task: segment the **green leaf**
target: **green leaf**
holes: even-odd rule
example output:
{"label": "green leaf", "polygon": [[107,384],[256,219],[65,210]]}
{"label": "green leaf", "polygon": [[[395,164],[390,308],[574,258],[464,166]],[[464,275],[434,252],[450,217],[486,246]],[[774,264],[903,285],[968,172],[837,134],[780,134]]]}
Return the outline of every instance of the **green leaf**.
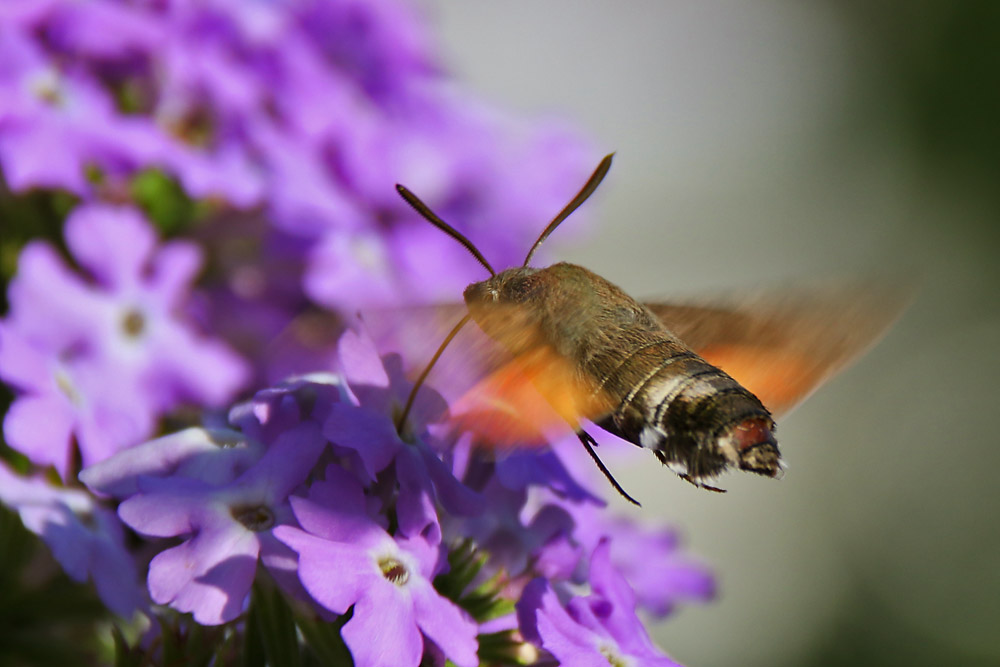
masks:
{"label": "green leaf", "polygon": [[262,634],[256,628],[252,618],[245,629],[244,636],[242,662],[243,667],[263,667],[267,664],[266,657],[266,651],[262,639]]}
{"label": "green leaf", "polygon": [[141,652],[132,649],[129,645],[124,635],[118,627],[114,626],[111,631],[114,644],[115,667],[140,667],[142,660]]}
{"label": "green leaf", "polygon": [[524,652],[524,643],[519,640],[514,630],[507,630],[494,633],[478,635],[479,646],[478,655],[481,664],[496,665],[528,665],[535,661],[535,651]]}
{"label": "green leaf", "polygon": [[295,623],[292,612],[280,591],[272,587],[266,587],[258,583],[254,585],[253,596],[246,628],[248,638],[253,633],[258,634],[268,664],[292,667],[297,667],[301,665],[299,646]]}
{"label": "green leaf", "polygon": [[304,638],[308,649],[321,665],[325,667],[353,667],[354,663],[349,650],[343,640],[340,633],[343,626],[349,621],[353,614],[353,608],[334,622],[327,622],[315,617],[306,617],[301,615],[296,618],[296,623]]}
{"label": "green leaf", "polygon": [[461,600],[463,594],[468,587],[481,570],[486,560],[486,555],[478,553],[474,544],[469,540],[465,540],[457,546],[451,549],[448,555],[449,569],[447,573],[437,576],[434,581],[435,589],[443,596],[457,603]]}
{"label": "green leaf", "polygon": [[435,578],[434,587],[440,594],[456,603],[470,614],[475,620],[482,622],[511,613],[514,608],[514,602],[502,597],[503,589],[502,576],[498,573],[472,590],[467,590],[480,574],[488,556],[480,551],[472,541],[466,540],[450,550],[448,557],[450,567],[449,571]]}
{"label": "green leaf", "polygon": [[205,667],[216,662],[216,653],[225,635],[226,629],[218,626],[206,627],[193,622],[189,615],[177,616],[172,622],[161,615],[162,629],[161,637],[162,653],[162,664],[166,667]]}
{"label": "green leaf", "polygon": [[136,202],[144,211],[163,235],[168,236],[176,234],[189,226],[195,217],[196,209],[195,205],[176,181],[162,171],[155,169],[148,169],[136,175],[131,182],[131,193]]}
{"label": "green leaf", "polygon": [[5,582],[15,581],[22,567],[26,565],[36,544],[35,540],[28,531],[24,529],[18,515],[4,507],[0,506],[0,583],[0,607],[12,591],[13,586]]}

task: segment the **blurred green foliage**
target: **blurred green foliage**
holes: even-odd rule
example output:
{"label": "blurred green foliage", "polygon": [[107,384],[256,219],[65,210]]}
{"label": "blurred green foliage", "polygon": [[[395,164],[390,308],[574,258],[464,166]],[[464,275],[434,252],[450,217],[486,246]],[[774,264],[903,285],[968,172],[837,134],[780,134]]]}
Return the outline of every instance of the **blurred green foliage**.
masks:
{"label": "blurred green foliage", "polygon": [[[950,219],[951,230],[994,245],[999,238],[996,222],[1000,209],[1000,86],[1000,3],[993,0],[913,0],[907,3],[884,0],[829,1],[829,7],[845,21],[847,34],[857,41],[860,88],[849,102],[854,115],[850,130],[863,138],[886,134],[899,143],[918,182],[931,189],[950,193],[957,201],[968,200],[988,211],[985,215],[957,215]],[[865,552],[865,561],[856,564],[853,588],[845,596],[836,619],[815,646],[805,667],[908,665],[915,667],[946,665],[981,667],[1000,665],[1000,634],[995,633],[994,649],[988,653],[949,639],[952,633],[931,624],[917,625],[872,590],[871,573],[896,571],[905,565],[876,549]],[[968,535],[962,544],[990,552],[996,528],[983,526],[989,534]],[[990,625],[1000,620],[992,614],[980,616],[970,603],[968,618],[988,636]],[[961,600],[942,600],[929,591],[921,597],[921,606],[962,605]],[[980,319],[994,316],[985,304],[975,310]],[[912,522],[920,525],[922,518],[915,507]],[[940,568],[957,567],[950,562],[940,562]],[[978,492],[950,489],[953,494]],[[986,592],[991,582],[981,581]],[[996,493],[990,489],[978,489],[982,493]],[[952,575],[942,570],[942,578]]]}
{"label": "blurred green foliage", "polygon": [[39,539],[24,529],[17,515],[0,506],[0,665],[35,667],[88,665],[101,663],[101,626],[109,620],[109,614],[90,587],[77,584],[64,575]]}
{"label": "blurred green foliage", "polygon": [[963,647],[945,641],[934,633],[908,623],[878,597],[869,593],[862,578],[858,577],[838,617],[801,667],[858,667],[868,665],[906,665],[910,667],[940,667],[946,665],[966,667],[996,667],[1000,662],[996,657],[976,654]]}
{"label": "blurred green foliage", "polygon": [[847,20],[851,34],[864,41],[862,52],[875,57],[865,58],[860,76],[868,81],[869,89],[854,99],[862,108],[862,122],[887,115],[917,164],[948,181],[958,180],[990,199],[1000,209],[1000,188],[994,187],[1000,176],[1000,87],[996,86],[1000,63],[1000,3],[993,0],[912,0],[906,3],[887,0],[854,0],[832,2],[830,6]]}

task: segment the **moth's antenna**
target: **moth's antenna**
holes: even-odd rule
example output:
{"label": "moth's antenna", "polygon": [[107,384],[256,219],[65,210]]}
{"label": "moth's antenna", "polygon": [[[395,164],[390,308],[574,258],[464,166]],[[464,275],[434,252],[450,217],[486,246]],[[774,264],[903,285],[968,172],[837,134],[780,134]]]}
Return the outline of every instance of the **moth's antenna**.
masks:
{"label": "moth's antenna", "polygon": [[529,251],[523,264],[526,267],[535,251],[546,239],[556,227],[579,207],[598,187],[610,169],[614,152],[604,157],[594,172],[581,190],[548,225],[543,231]]}
{"label": "moth's antenna", "polygon": [[438,216],[418,198],[404,186],[396,184],[397,191],[405,201],[425,219],[460,243],[490,272],[491,276],[495,276],[496,272],[472,242]]}
{"label": "moth's antenna", "polygon": [[448,345],[471,318],[471,314],[467,313],[456,325],[446,337],[413,385],[403,409],[396,421],[395,426],[397,433],[401,435],[404,426],[409,413],[415,400],[416,394],[426,379],[428,375]]}

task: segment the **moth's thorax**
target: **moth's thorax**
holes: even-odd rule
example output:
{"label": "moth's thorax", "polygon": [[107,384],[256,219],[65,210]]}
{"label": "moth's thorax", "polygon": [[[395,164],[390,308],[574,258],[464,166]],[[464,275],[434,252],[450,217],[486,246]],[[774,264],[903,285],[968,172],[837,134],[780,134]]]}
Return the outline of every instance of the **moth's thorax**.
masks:
{"label": "moth's thorax", "polygon": [[471,285],[465,290],[464,299],[473,318],[486,333],[502,343],[513,352],[522,351],[526,345],[545,344],[575,363],[586,365],[610,353],[621,343],[646,333],[669,334],[656,317],[618,287],[583,267],[567,263],[560,263],[541,269],[522,267],[508,269],[485,281]]}

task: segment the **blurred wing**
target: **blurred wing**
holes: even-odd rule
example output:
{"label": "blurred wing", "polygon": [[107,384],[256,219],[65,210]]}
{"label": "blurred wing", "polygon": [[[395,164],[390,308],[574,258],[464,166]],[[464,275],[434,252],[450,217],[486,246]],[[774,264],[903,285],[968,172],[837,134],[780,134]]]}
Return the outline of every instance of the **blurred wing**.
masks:
{"label": "blurred wing", "polygon": [[[408,377],[415,379],[424,369],[451,330],[467,312],[463,303],[451,303],[366,310],[360,315],[380,354],[397,354],[401,359],[403,368]],[[459,398],[487,374],[505,361],[503,351],[470,323],[458,334],[441,356],[426,381],[451,403]]]}
{"label": "blurred wing", "polygon": [[[552,438],[564,433],[574,410],[568,400],[575,396],[566,389],[570,371],[559,357],[539,346],[527,348],[515,356],[481,330],[475,322],[469,322],[455,337],[437,361],[425,382],[448,400],[451,422],[458,430],[471,432],[479,446],[495,449],[543,446]],[[363,312],[362,317],[380,352],[400,354],[408,377],[416,378],[424,369],[448,334],[467,312],[464,304],[429,305]],[[531,334],[517,329],[515,317],[501,327],[501,334],[510,340]]]}
{"label": "blurred wing", "polygon": [[[473,433],[478,445],[494,449],[541,446],[575,428],[580,418],[591,418],[603,414],[604,404],[592,396],[592,388],[581,382],[570,363],[546,345],[533,343],[543,338],[525,326],[516,309],[505,310],[498,305],[488,327],[497,339],[486,335],[474,321],[467,324],[441,355],[426,382],[449,401],[451,421],[459,430]],[[464,305],[443,305],[394,309],[391,313],[363,314],[364,319],[380,350],[399,353],[409,374],[413,379],[421,373],[451,330],[466,313]]]}
{"label": "blurred wing", "polygon": [[579,418],[587,416],[580,402],[587,397],[575,390],[569,366],[562,358],[545,348],[536,348],[530,352],[522,354],[501,365],[477,383],[451,406],[453,421],[461,430],[473,433],[479,445],[493,449],[504,449],[516,447],[538,447],[569,433],[578,424]]}
{"label": "blurred wing", "polygon": [[795,291],[763,292],[701,304],[646,304],[676,336],[709,362],[723,369],[759,398],[776,416],[787,413],[828,379],[847,366],[875,343],[898,317],[908,301],[908,290],[866,283]]}

